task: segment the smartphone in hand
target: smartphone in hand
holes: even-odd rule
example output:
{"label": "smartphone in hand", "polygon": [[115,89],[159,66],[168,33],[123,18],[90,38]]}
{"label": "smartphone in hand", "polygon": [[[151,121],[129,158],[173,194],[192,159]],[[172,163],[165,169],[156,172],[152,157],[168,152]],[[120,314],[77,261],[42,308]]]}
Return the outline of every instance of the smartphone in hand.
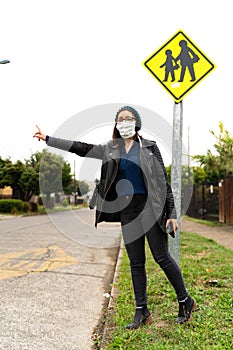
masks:
{"label": "smartphone in hand", "polygon": [[172,222],[169,222],[168,226],[167,227],[167,233],[170,234],[171,237],[174,238],[175,238],[175,234]]}

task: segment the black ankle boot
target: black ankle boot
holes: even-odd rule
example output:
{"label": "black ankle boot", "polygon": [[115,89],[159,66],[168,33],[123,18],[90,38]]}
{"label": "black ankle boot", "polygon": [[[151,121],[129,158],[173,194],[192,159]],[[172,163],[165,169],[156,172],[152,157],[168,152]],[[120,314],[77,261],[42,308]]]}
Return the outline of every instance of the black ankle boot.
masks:
{"label": "black ankle boot", "polygon": [[179,310],[177,320],[176,318],[176,323],[181,324],[182,324],[192,319],[192,313],[193,312],[196,310],[197,306],[195,299],[194,299],[189,296],[188,297],[184,302],[179,302]]}
{"label": "black ankle boot", "polygon": [[126,326],[126,330],[127,329],[131,330],[136,329],[140,327],[140,325],[145,324],[151,324],[152,322],[152,317],[147,307],[145,306],[142,308],[136,308],[134,319],[131,323]]}

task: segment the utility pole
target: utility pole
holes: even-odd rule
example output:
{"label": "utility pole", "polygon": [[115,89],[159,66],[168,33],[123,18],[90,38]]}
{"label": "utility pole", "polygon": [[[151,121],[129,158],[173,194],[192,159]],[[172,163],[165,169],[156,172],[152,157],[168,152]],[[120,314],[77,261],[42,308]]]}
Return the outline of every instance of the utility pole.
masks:
{"label": "utility pole", "polygon": [[73,173],[74,179],[74,203],[76,206],[77,202],[77,191],[76,176],[75,167],[76,169],[75,159],[74,161],[74,175]]}
{"label": "utility pole", "polygon": [[190,127],[188,127],[188,183],[189,187],[191,183],[191,174],[190,159]]}

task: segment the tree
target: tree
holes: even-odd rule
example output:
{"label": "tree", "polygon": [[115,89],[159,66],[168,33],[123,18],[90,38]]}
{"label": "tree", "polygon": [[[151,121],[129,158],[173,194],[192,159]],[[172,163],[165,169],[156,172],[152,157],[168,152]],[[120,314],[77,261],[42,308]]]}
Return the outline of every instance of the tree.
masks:
{"label": "tree", "polygon": [[65,162],[62,157],[48,152],[47,150],[30,155],[32,156],[23,163],[19,160],[13,164],[10,159],[4,160],[0,157],[0,188],[11,185],[13,192],[12,198],[16,199],[20,199],[24,201],[29,201],[33,195],[39,195],[41,190],[45,194],[48,200],[50,199],[50,193],[56,193],[63,192],[66,194],[70,194],[71,192],[69,188],[72,181],[71,168],[69,163]]}
{"label": "tree", "polygon": [[192,168],[191,166],[191,171],[193,178],[193,184],[201,184],[207,181],[207,175],[205,171],[202,167],[198,166],[193,166]]}
{"label": "tree", "polygon": [[32,197],[34,195],[39,195],[40,191],[39,186],[39,172],[41,157],[41,153],[39,152],[35,152],[37,153],[32,154],[30,158],[30,159],[25,161],[25,168],[19,180],[20,185],[24,192],[24,199],[25,201],[29,201]]}
{"label": "tree", "polygon": [[[198,171],[198,167],[193,167],[189,168],[188,165],[182,165],[182,187],[183,187],[191,183],[191,184],[198,183],[197,173]],[[168,177],[168,182],[171,183],[171,175],[172,165],[170,165],[166,167],[166,169]]]}
{"label": "tree", "polygon": [[21,185],[20,181],[19,181],[25,169],[25,168],[24,164],[20,161],[19,160],[14,163],[14,165],[11,161],[7,161],[5,164],[3,172],[5,182],[5,186],[6,185],[11,187],[13,192],[12,194],[12,198],[15,199],[19,199],[24,200],[24,191]]}
{"label": "tree", "polygon": [[10,179],[9,175],[6,170],[6,167],[11,165],[12,163],[9,159],[3,160],[0,156],[0,188],[5,188],[3,187],[8,186]]}
{"label": "tree", "polygon": [[33,194],[39,194],[39,183],[38,168],[33,167],[33,162],[30,160],[25,162],[25,164],[18,160],[16,163],[12,163],[10,159],[4,160],[0,158],[0,188],[7,186],[11,187],[13,191],[12,196],[13,199],[20,199],[24,201],[29,201]]}
{"label": "tree", "polygon": [[219,162],[221,169],[225,176],[229,173],[233,171],[233,138],[229,133],[224,127],[222,122],[220,122],[219,125],[219,135],[215,135],[214,131],[210,131],[215,138],[217,142],[213,145],[219,157]]}
{"label": "tree", "polygon": [[233,171],[233,137],[229,133],[224,127],[222,121],[219,124],[219,134],[217,135],[214,131],[210,131],[215,138],[216,142],[214,145],[215,155],[208,149],[206,155],[197,155],[192,158],[200,163],[201,167],[202,167],[206,174],[206,182],[218,183],[219,180],[225,177],[229,173]]}
{"label": "tree", "polygon": [[82,196],[89,192],[89,188],[90,189],[88,184],[84,181],[78,181],[78,187],[79,191]]}
{"label": "tree", "polygon": [[50,204],[50,197],[52,193],[58,194],[59,193],[70,193],[70,185],[72,182],[71,168],[69,164],[65,162],[63,158],[59,155],[54,154],[47,151],[48,150],[43,150],[40,165],[40,172],[39,176],[40,184],[40,189],[42,193],[46,195],[46,205],[49,206]]}
{"label": "tree", "polygon": [[64,161],[63,163],[62,170],[62,185],[64,193],[67,195],[72,193],[70,184],[71,185],[73,180],[72,179],[71,168],[70,164]]}

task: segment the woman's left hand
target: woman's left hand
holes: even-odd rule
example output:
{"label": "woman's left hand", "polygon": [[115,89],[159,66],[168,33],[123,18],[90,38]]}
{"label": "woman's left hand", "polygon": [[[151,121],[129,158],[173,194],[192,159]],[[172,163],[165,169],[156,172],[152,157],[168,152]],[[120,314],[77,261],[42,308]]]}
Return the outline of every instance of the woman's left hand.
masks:
{"label": "woman's left hand", "polygon": [[176,219],[168,219],[166,222],[166,227],[167,229],[169,225],[170,226],[174,229],[173,230],[175,234],[178,228],[178,224]]}

